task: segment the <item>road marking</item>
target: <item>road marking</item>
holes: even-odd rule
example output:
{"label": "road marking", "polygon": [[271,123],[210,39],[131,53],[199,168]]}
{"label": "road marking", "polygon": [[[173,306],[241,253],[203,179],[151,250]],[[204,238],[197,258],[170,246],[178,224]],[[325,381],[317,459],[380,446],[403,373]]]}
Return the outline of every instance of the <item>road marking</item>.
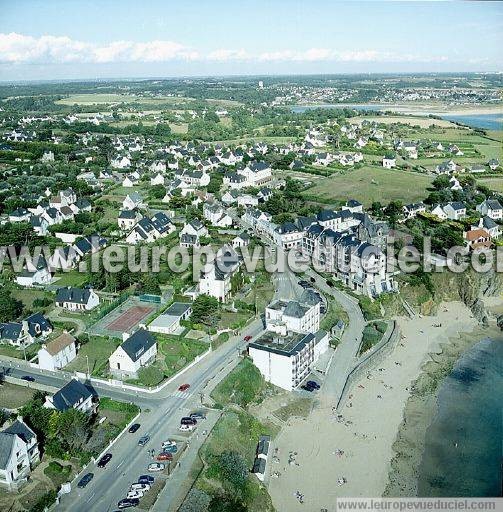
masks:
{"label": "road marking", "polygon": [[117,469],[121,468],[120,467],[124,462],[124,460],[122,460],[116,468]]}
{"label": "road marking", "polygon": [[95,494],[94,492],[86,501],[86,503],[88,503],[94,498]]}

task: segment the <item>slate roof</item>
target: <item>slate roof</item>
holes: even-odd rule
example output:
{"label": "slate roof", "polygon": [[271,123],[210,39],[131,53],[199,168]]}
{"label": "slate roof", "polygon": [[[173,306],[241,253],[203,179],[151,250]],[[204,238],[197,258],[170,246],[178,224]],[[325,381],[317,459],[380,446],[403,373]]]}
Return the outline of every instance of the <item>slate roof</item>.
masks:
{"label": "slate roof", "polygon": [[76,379],[72,379],[62,388],[53,395],[53,403],[55,408],[60,411],[65,411],[72,408],[80,401],[84,401],[91,397],[92,395],[91,391],[83,384]]}
{"label": "slate roof", "polygon": [[10,426],[3,431],[3,432],[16,435],[22,439],[25,443],[29,443],[32,439],[36,437],[35,433],[28,427],[25,423],[18,420],[15,420]]}
{"label": "slate roof", "polygon": [[0,432],[0,469],[5,470],[10,459],[14,446],[16,436],[17,435],[5,432]]}
{"label": "slate roof", "polygon": [[168,308],[162,313],[163,315],[176,316],[181,316],[189,310],[192,306],[192,304],[188,303],[175,302]]}
{"label": "slate roof", "polygon": [[133,362],[135,362],[148,350],[154,345],[156,344],[156,341],[152,334],[142,328],[133,334],[125,341],[121,345],[122,348]]}
{"label": "slate roof", "polygon": [[91,290],[87,288],[82,289],[78,288],[67,287],[65,288],[58,288],[55,301],[59,303],[60,302],[67,302],[79,304],[87,304],[91,293]]}

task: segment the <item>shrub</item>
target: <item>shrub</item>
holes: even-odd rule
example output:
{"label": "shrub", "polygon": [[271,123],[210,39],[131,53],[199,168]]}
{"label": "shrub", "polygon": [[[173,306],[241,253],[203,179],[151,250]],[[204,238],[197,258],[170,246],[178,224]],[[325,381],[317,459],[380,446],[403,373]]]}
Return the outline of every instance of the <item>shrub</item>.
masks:
{"label": "shrub", "polygon": [[141,368],[138,373],[138,377],[141,383],[146,386],[152,387],[158,385],[164,378],[164,374],[158,367],[154,366],[149,367]]}

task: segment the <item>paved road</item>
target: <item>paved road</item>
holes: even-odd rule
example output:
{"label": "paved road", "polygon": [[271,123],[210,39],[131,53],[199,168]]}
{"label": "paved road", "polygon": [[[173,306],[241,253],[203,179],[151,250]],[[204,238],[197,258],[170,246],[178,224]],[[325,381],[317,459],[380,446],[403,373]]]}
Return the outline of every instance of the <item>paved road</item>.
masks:
{"label": "paved road", "polygon": [[337,288],[328,286],[325,279],[310,269],[305,273],[310,277],[315,279],[315,285],[320,291],[326,295],[330,295],[338,301],[347,313],[349,317],[349,325],[347,325],[337,349],[335,356],[327,374],[323,388],[323,392],[334,406],[337,405],[342,395],[345,383],[356,362],[356,357],[362,338],[363,329],[366,323],[357,301],[352,297],[344,293]]}

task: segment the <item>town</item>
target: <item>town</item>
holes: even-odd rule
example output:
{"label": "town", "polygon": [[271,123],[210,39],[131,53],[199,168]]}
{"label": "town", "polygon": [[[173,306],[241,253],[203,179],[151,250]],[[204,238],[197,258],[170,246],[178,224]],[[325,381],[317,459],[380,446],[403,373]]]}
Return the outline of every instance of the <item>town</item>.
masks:
{"label": "town", "polygon": [[[501,129],[474,128],[436,116],[344,106],[295,110],[294,105],[333,101],[438,101],[498,105],[501,75],[486,75],[475,94],[468,88],[425,92],[423,85],[393,86],[393,76],[385,84],[386,93],[370,97],[356,79],[344,89],[319,79],[245,79],[240,86],[231,79],[108,82],[80,83],[0,86],[0,242],[3,266],[0,276],[0,424],[0,503],[3,510],[66,510],[74,512],[136,507],[145,510],[211,510],[219,500],[229,510],[274,510],[267,488],[297,464],[295,446],[287,454],[279,434],[293,416],[307,418],[316,404],[330,398],[332,422],[342,424],[362,376],[370,375],[405,338],[395,318],[400,315],[413,322],[435,311],[441,300],[462,300],[481,324],[491,320],[479,296],[462,294],[465,275],[447,277],[451,248],[460,247],[462,260],[494,251],[502,245],[503,183]],[[217,254],[195,273],[193,260],[180,273],[162,259],[159,271],[109,270],[112,251],[127,250],[139,257],[143,248],[179,251],[193,257],[206,248]],[[432,252],[426,257],[436,272],[404,273],[387,265],[387,252],[413,247],[422,252],[424,237],[431,238]],[[293,254],[312,262],[306,271],[267,272],[268,262]],[[247,271],[241,254],[265,247],[253,273]],[[288,510],[304,501],[303,492],[297,491]],[[460,85],[473,79],[469,75],[455,77]],[[350,485],[342,473],[334,485]],[[24,250],[34,251],[35,257],[22,260]]]}

